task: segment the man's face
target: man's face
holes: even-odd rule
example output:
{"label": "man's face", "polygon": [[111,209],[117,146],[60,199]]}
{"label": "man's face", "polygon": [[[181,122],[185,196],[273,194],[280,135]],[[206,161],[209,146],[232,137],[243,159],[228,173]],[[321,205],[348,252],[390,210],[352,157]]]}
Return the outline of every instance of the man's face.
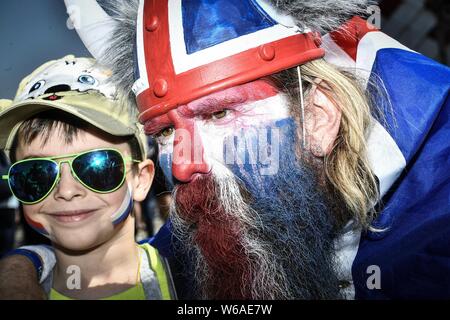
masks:
{"label": "man's face", "polygon": [[193,265],[194,270],[188,270],[194,278],[200,295],[205,298],[234,299],[313,298],[336,298],[338,294],[332,264],[332,241],[335,236],[334,227],[327,196],[319,186],[315,169],[297,159],[297,125],[289,113],[289,99],[268,81],[259,80],[218,92],[183,105],[145,124],[146,133],[156,136],[160,149],[160,164],[169,180],[174,184],[174,203],[171,214],[175,234],[183,245],[182,251],[192,260],[185,265]]}
{"label": "man's face", "polygon": [[[275,87],[267,81],[259,80],[218,92],[194,101],[169,112],[146,123],[145,129],[147,133],[156,136],[159,147],[161,164],[167,176],[172,176],[179,182],[185,183],[191,181],[197,176],[213,172],[223,166],[228,166],[251,161],[259,163],[271,174],[275,174],[278,166],[276,155],[278,145],[273,144],[274,150],[263,150],[267,145],[265,134],[270,134],[275,128],[277,121],[289,118],[287,98],[279,93]],[[252,148],[252,160],[244,154],[246,148]],[[249,139],[256,139],[257,145],[250,146]],[[251,133],[257,137],[250,137]]]}

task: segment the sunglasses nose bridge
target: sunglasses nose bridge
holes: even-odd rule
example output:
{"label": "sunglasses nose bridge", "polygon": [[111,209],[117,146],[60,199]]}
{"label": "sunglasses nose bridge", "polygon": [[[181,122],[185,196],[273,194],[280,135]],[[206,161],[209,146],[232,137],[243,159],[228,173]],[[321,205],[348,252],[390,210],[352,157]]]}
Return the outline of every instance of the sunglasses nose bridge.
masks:
{"label": "sunglasses nose bridge", "polygon": [[[84,187],[82,187],[83,183],[78,177],[74,171],[72,165],[72,159],[69,159],[58,161],[58,174],[57,179],[54,186],[56,189],[57,195],[55,196],[67,199],[72,198],[75,194],[80,195],[84,193]],[[67,163],[67,167],[65,171],[63,164]]]}
{"label": "sunglasses nose bridge", "polygon": [[73,178],[77,179],[73,172],[70,158],[65,160],[57,160],[59,161],[53,160],[57,165],[58,170],[57,173],[56,180],[54,184],[54,187],[57,187],[59,184],[61,180],[62,171],[62,165],[66,162],[69,167],[69,171]]}
{"label": "sunglasses nose bridge", "polygon": [[74,172],[73,173],[72,161],[71,159],[67,159],[65,160],[61,160],[57,161],[58,169],[58,180],[57,182],[58,184],[61,179],[62,169],[62,167],[65,162],[68,166],[69,171],[73,178],[77,179],[77,178]]}

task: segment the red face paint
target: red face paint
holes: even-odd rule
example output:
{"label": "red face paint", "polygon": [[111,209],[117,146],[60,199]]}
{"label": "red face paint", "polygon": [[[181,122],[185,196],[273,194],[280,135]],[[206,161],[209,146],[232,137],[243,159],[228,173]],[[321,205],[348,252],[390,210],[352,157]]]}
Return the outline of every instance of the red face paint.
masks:
{"label": "red face paint", "polygon": [[[235,126],[244,127],[247,121],[250,126],[262,120],[253,116],[251,107],[255,102],[264,100],[274,96],[279,93],[275,87],[266,80],[258,80],[253,82],[231,88],[200,98],[156,118],[146,122],[145,129],[147,134],[156,135],[163,132],[165,128],[173,128],[174,132],[170,144],[171,149],[160,146],[160,154],[170,153],[172,157],[172,164],[171,173],[178,180],[182,182],[190,182],[197,174],[208,174],[211,170],[211,162],[204,150],[211,146],[205,144],[205,137],[199,134],[199,128],[211,124],[223,128],[229,128],[232,133]],[[216,119],[215,114],[221,112],[232,112],[231,120]],[[276,106],[281,108],[284,106]]]}
{"label": "red face paint", "polygon": [[193,236],[194,242],[199,248],[208,268],[209,277],[205,288],[207,296],[217,299],[251,299],[251,290],[244,285],[251,283],[252,276],[250,265],[250,258],[246,256],[241,236],[246,232],[243,225],[235,218],[225,212],[220,201],[216,196],[216,185],[211,176],[206,176],[179,187],[176,200],[178,214],[190,225],[195,225],[196,229]]}
{"label": "red face paint", "polygon": [[25,219],[28,224],[36,231],[41,234],[48,237],[49,234],[48,233],[45,229],[43,225],[35,221],[28,217],[28,215],[24,214]]}

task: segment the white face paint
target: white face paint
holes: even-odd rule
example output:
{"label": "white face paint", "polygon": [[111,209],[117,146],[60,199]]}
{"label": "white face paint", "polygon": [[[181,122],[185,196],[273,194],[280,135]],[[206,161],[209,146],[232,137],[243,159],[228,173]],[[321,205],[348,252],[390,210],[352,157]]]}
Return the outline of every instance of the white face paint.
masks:
{"label": "white face paint", "polygon": [[62,60],[52,64],[35,74],[28,81],[21,93],[15,100],[20,101],[32,98],[36,98],[44,94],[66,91],[78,91],[97,90],[104,94],[106,97],[113,98],[115,92],[111,85],[107,85],[106,81],[110,73],[97,67],[94,68],[94,60],[86,58],[74,58],[69,56]]}
{"label": "white face paint", "polygon": [[[236,159],[227,158],[227,152],[224,151],[227,141],[237,140],[237,144],[238,148],[247,148],[250,146],[245,143],[246,134],[259,135],[263,135],[270,130],[277,130],[273,127],[275,122],[289,117],[288,103],[286,97],[280,93],[272,97],[254,102],[247,105],[243,105],[239,115],[234,114],[231,112],[221,119],[214,121],[199,121],[197,128],[204,146],[205,153],[207,157],[223,164],[228,165],[233,164]],[[252,153],[259,152],[256,150],[246,150]],[[257,148],[261,146],[258,139],[258,145],[252,147]]]}
{"label": "white face paint", "polygon": [[[210,117],[200,116],[192,118],[194,131],[182,128],[176,128],[169,134],[159,134],[156,139],[160,148],[160,157],[170,159],[176,166],[178,161],[186,161],[186,155],[195,164],[205,161],[211,164],[218,163],[225,165],[230,165],[236,163],[251,162],[255,164],[267,160],[267,153],[277,158],[279,147],[276,143],[278,131],[275,122],[289,118],[289,104],[286,96],[279,93],[264,99],[226,107],[222,111],[213,109]],[[270,145],[270,151],[261,149],[268,146],[267,138],[269,134],[272,138]],[[175,132],[178,140],[181,135],[183,143],[174,144]],[[176,156],[183,153],[183,159]],[[235,148],[233,152],[229,152],[230,148]],[[166,174],[171,170],[166,168]],[[275,171],[279,167],[277,162]],[[270,159],[276,162],[277,159]],[[246,158],[245,154],[250,155]]]}
{"label": "white face paint", "polygon": [[125,185],[127,185],[127,190],[124,196],[124,198],[119,208],[111,215],[111,219],[114,225],[116,225],[120,223],[126,219],[133,209],[133,198],[132,191],[131,182],[129,182]]}

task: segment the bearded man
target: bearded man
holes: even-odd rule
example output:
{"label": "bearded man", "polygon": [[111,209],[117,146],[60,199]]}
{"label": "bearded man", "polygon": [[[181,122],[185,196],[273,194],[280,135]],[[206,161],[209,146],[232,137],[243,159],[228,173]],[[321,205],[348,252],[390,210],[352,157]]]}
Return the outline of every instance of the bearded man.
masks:
{"label": "bearded man", "polygon": [[[445,133],[450,131],[448,91],[450,82],[449,69],[411,51],[358,18],[349,19],[366,11],[369,1],[278,1],[248,0],[211,1],[154,0],[130,1],[114,1],[111,18],[94,2],[65,1],[68,6],[78,5],[86,17],[78,27],[80,36],[93,55],[114,70],[114,77],[125,97],[136,98],[140,119],[147,133],[158,141],[160,166],[172,191],[171,221],[151,242],[167,255],[167,242],[193,297],[206,299],[301,299],[450,297],[449,269],[450,209],[449,143]],[[12,265],[28,274],[26,262],[13,256],[2,263],[2,269],[13,279]],[[40,254],[47,257],[52,254],[40,248]]]}

